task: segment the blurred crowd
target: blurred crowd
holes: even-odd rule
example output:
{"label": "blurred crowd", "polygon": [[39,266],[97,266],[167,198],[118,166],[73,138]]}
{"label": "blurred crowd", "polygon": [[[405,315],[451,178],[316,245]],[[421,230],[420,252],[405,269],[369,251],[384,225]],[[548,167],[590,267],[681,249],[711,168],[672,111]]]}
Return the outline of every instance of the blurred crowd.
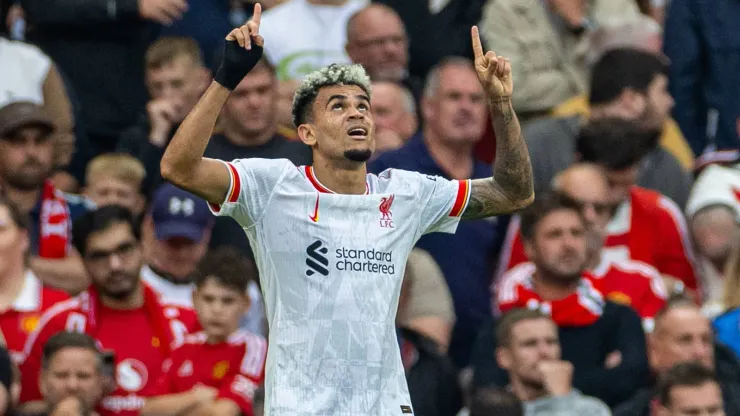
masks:
{"label": "blurred crowd", "polygon": [[[311,165],[311,150],[298,139],[290,112],[294,90],[305,74],[332,63],[360,63],[371,77],[377,148],[369,167],[373,174],[394,167],[454,179],[491,177],[496,139],[471,58],[470,27],[478,24],[485,47],[512,61],[515,104],[535,173],[536,203],[515,215],[462,222],[454,235],[434,233],[422,238],[408,260],[397,317],[398,338],[413,405],[417,416],[564,415],[740,415],[740,6],[735,0],[261,0],[265,56],[229,96],[204,156],[218,159],[285,158],[297,165]],[[0,330],[0,415],[261,415],[265,344],[269,330],[252,251],[241,227],[233,219],[212,217],[206,202],[162,180],[159,165],[170,139],[212,80],[227,32],[250,17],[251,0],[0,0]],[[212,338],[222,340],[221,350],[209,350]]]}

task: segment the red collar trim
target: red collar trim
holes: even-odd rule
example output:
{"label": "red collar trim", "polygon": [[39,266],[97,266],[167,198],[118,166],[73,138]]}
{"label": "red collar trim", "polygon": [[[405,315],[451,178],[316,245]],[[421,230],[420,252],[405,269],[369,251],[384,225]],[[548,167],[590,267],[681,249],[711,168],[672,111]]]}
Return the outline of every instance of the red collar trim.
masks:
{"label": "red collar trim", "polygon": [[[337,194],[322,184],[321,184],[317,177],[316,177],[312,166],[304,166],[304,171],[306,176],[309,181],[315,188],[317,190],[322,193],[326,193]],[[366,180],[365,195],[369,194],[369,186]]]}

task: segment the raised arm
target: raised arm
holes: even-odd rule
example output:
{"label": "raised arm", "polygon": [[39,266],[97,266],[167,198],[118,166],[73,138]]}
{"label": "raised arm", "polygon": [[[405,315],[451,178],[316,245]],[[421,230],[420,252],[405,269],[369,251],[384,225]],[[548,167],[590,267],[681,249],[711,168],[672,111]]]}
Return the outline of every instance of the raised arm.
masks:
{"label": "raised arm", "polygon": [[256,64],[262,56],[264,40],[259,34],[259,27],[261,12],[261,7],[258,2],[255,6],[253,18],[240,28],[235,29],[228,34],[222,63],[212,83],[203,96],[181,124],[162,157],[160,167],[162,177],[179,187],[201,197],[214,204],[222,204],[230,187],[230,174],[225,164],[217,160],[202,157],[212,134],[219,114],[230,93]]}
{"label": "raised arm", "polygon": [[485,93],[496,138],[496,156],[493,169],[493,178],[471,180],[471,191],[468,204],[462,217],[467,219],[480,218],[509,213],[524,208],[534,201],[534,193],[532,168],[526,144],[522,136],[519,122],[512,106],[511,97],[513,86],[510,63],[507,58],[497,57],[493,50],[484,54],[478,32],[478,28],[474,26],[471,33],[475,58],[475,68]]}

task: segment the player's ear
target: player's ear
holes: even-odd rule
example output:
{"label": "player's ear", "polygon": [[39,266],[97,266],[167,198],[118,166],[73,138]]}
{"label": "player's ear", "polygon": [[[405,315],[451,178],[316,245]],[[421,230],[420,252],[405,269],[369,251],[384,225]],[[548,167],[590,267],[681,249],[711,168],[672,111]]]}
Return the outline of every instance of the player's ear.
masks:
{"label": "player's ear", "polygon": [[309,146],[312,146],[316,144],[316,135],[314,127],[311,124],[305,123],[298,126],[297,132],[299,137],[303,143]]}

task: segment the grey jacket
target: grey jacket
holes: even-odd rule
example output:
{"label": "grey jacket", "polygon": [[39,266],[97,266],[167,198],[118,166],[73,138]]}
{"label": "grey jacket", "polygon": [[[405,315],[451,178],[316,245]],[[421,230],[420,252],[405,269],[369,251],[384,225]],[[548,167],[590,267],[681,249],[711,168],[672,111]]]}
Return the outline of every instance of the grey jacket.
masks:
{"label": "grey jacket", "polygon": [[567,396],[559,397],[547,397],[531,401],[525,403],[525,416],[611,416],[611,411],[604,403],[597,399],[592,397],[582,395],[579,391],[574,389]]}
{"label": "grey jacket", "polygon": [[[559,118],[543,118],[526,123],[522,126],[523,134],[529,150],[534,176],[535,193],[542,192],[550,189],[552,180],[555,175],[574,163],[576,143],[581,126],[579,116]],[[678,161],[662,147],[658,148],[646,156],[638,178],[638,185],[661,193],[672,200],[683,209],[688,199],[692,183],[692,179],[689,173],[684,171]]]}

